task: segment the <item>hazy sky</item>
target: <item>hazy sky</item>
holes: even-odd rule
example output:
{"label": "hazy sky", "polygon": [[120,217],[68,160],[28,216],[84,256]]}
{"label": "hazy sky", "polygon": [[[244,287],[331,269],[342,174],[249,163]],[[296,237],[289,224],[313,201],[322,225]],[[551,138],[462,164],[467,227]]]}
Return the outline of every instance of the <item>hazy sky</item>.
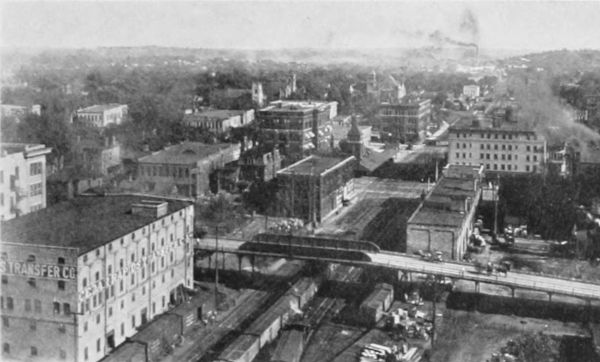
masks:
{"label": "hazy sky", "polygon": [[1,26],[0,41],[2,46],[35,47],[77,47],[154,45],[165,46],[219,48],[296,48],[300,47],[365,48],[408,47],[432,44],[429,34],[439,29],[440,39],[479,43],[481,47],[530,50],[600,48],[600,2],[549,2],[545,1],[473,2],[394,2],[372,1],[350,2],[337,1],[328,3],[303,1],[283,2],[220,1],[214,2],[132,1],[128,2],[84,1],[9,2],[1,1]]}

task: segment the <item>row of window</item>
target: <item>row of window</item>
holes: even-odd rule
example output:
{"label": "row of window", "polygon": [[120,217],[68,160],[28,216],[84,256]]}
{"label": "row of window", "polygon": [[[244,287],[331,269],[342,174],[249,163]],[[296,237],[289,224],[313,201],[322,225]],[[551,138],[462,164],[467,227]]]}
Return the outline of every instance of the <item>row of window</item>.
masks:
{"label": "row of window", "polygon": [[[40,300],[24,299],[24,311],[29,312],[33,311],[36,313],[42,313],[42,303]],[[0,296],[0,309],[14,310],[14,301],[13,297],[7,296]],[[62,313],[68,317],[71,313],[71,307],[69,303],[62,303]],[[56,301],[52,303],[52,305],[54,314],[61,314],[61,303]]]}
{"label": "row of window", "polygon": [[[497,133],[479,133],[479,138],[484,139],[502,139],[506,140],[506,139],[510,140],[515,139],[519,139],[521,138],[517,135],[503,133],[500,135]],[[456,136],[458,138],[466,138],[477,137],[477,133],[472,133],[474,134],[468,133],[457,133]],[[530,135],[526,135],[524,136],[526,140],[537,139],[535,136]]]}
{"label": "row of window", "polygon": [[[518,145],[506,144],[499,145],[497,144],[492,145],[490,144],[480,144],[480,149],[482,150],[486,149],[489,150],[493,149],[494,150],[512,151],[513,149],[518,151]],[[543,152],[543,148],[534,146],[526,145],[526,152]],[[472,148],[472,143],[467,144],[462,142],[462,144],[457,142],[456,144],[456,148],[459,149],[463,148],[464,149],[468,148]]]}
{"label": "row of window", "polygon": [[[518,155],[505,154],[497,155],[499,154],[481,153],[479,159],[484,160],[506,160],[510,161],[514,159],[515,161],[518,160]],[[472,158],[472,153],[468,153],[468,158],[466,153],[461,153],[456,152],[455,155],[457,159],[464,158],[462,159]],[[527,154],[526,159],[527,162],[537,162],[538,160],[537,154],[531,157]]]}
{"label": "row of window", "polygon": [[[81,302],[81,309],[82,313],[86,313],[95,308],[103,304],[103,298],[106,299],[114,297],[114,284],[111,287],[99,292],[86,300],[85,302]],[[122,278],[119,282],[119,291],[122,292],[124,291],[124,281]],[[131,285],[133,286],[135,283],[135,274],[131,274]],[[171,279],[175,278],[175,270],[173,267],[171,270]],[[135,292],[131,293],[132,302],[135,302],[136,297]],[[142,286],[142,295],[146,295],[146,286]],[[156,289],[156,282],[154,279],[152,282],[152,289]],[[165,274],[163,274],[161,279],[163,284],[166,282]],[[141,280],[145,279],[144,269],[143,267],[142,272]],[[125,308],[123,299],[121,302],[121,309]],[[112,308],[109,312],[109,314],[112,315]],[[163,259],[163,266],[164,264],[164,257]],[[154,262],[153,267],[154,269]]]}
{"label": "row of window", "polygon": [[[10,320],[8,316],[2,316],[2,324],[4,328],[9,328],[10,326]],[[37,329],[37,321],[35,320],[29,320],[29,327],[30,331],[36,331]],[[61,323],[58,328],[57,327],[59,333],[64,334],[66,333],[66,325]]]}
{"label": "row of window", "polygon": [[150,166],[146,165],[144,166],[140,166],[139,169],[140,176],[147,176],[151,177],[156,176],[170,177],[179,178],[186,178],[190,176],[190,169],[186,167],[185,168],[181,167],[156,166]]}
{"label": "row of window", "polygon": [[[108,251],[113,251],[113,241],[107,245]],[[99,258],[101,249],[97,248],[95,251],[95,255]],[[136,237],[136,233],[134,231],[131,235],[131,241],[134,241]],[[83,262],[87,262],[89,253],[83,256]],[[142,235],[146,235],[146,227],[143,227],[141,230]],[[164,227],[166,218],[161,219],[161,226]],[[123,246],[125,238],[120,238],[120,245]],[[152,230],[156,230],[156,222],[152,224]],[[169,221],[174,222],[174,216],[172,213]],[[182,209],[179,213],[179,217],[183,217],[183,212]],[[172,233],[170,235],[170,240],[173,241],[174,237]],[[191,231],[188,224],[188,229],[185,231],[189,233]],[[161,246],[164,246],[164,238],[161,242]],[[177,226],[175,224],[175,229]]]}
{"label": "row of window", "polygon": [[43,165],[42,162],[36,162],[31,164],[30,165],[30,174],[31,176],[38,175],[42,174],[43,169]]}
{"label": "row of window", "polygon": [[[30,349],[30,356],[35,357],[39,355],[39,354],[38,350],[36,346],[31,346]],[[59,358],[63,360],[67,358],[67,354],[66,351],[61,348],[59,348],[59,350],[58,354]],[[3,354],[10,354],[11,352],[9,343],[3,343]]]}

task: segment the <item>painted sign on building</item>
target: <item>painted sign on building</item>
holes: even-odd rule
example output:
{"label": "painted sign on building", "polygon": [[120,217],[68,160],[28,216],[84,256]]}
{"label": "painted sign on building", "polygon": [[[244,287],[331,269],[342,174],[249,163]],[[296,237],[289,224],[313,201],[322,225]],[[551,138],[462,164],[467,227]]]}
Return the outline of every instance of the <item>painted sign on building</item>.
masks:
{"label": "painted sign on building", "polygon": [[76,278],[77,267],[64,265],[42,264],[25,262],[2,260],[0,263],[0,273],[4,275],[12,275],[28,277],[40,277],[54,279],[58,279],[71,280]]}

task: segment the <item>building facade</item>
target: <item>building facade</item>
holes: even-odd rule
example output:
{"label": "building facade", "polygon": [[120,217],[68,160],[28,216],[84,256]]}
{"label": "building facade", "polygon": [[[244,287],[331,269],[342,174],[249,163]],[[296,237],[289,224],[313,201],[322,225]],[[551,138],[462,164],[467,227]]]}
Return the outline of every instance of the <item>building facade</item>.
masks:
{"label": "building facade", "polygon": [[193,288],[193,247],[190,235],[193,229],[194,210],[191,204],[179,201],[129,196],[113,196],[75,199],[26,216],[3,223],[1,240],[2,308],[2,360],[85,361],[98,361],[136,332],[139,327],[181,302],[184,288]]}
{"label": "building facade", "polygon": [[517,122],[504,122],[479,118],[481,119],[464,119],[460,120],[450,127],[448,139],[449,145],[449,164],[484,166],[487,172],[522,173],[542,172],[547,157],[546,142],[542,136],[531,130],[521,127]]}
{"label": "building facade", "polygon": [[251,124],[254,120],[254,109],[245,111],[233,110],[210,110],[200,111],[184,115],[183,124],[190,127],[205,129],[213,132],[218,135],[222,135],[229,132],[233,128],[237,128]]}
{"label": "building facade", "polygon": [[384,102],[380,104],[378,112],[379,129],[393,139],[402,142],[414,142],[420,139],[423,135],[426,124],[431,120],[431,101],[428,99],[410,99],[406,97],[399,103]]}
{"label": "building facade", "polygon": [[84,137],[78,136],[77,140],[73,146],[75,162],[77,162],[86,173],[97,176],[106,176],[113,170],[117,169],[121,164],[121,147],[115,136],[103,135],[89,135]]}
{"label": "building facade", "polygon": [[242,153],[238,162],[239,170],[239,179],[250,182],[254,181],[267,182],[275,178],[277,173],[281,168],[282,160],[278,149],[276,148],[269,151],[263,148],[256,148]]}
{"label": "building facade", "polygon": [[463,88],[463,95],[469,98],[476,98],[480,97],[480,87],[477,85],[464,85]]}
{"label": "building facade", "polygon": [[269,106],[257,111],[257,122],[261,133],[262,143],[270,148],[277,147],[289,159],[288,163],[297,161],[311,154],[313,150],[325,150],[331,148],[332,138],[332,128],[331,121],[337,114],[337,102],[291,101],[272,101]]}
{"label": "building facade", "polygon": [[279,185],[280,215],[287,217],[292,217],[315,223],[320,222],[325,218],[342,207],[344,202],[354,197],[354,188],[353,177],[356,159],[352,156],[342,159],[342,158],[310,156],[281,170],[276,174]]}
{"label": "building facade", "polygon": [[128,106],[120,104],[107,104],[103,105],[95,105],[77,110],[76,115],[77,122],[88,126],[101,128],[110,125],[108,124],[118,125],[127,119],[128,111]]}
{"label": "building facade", "polygon": [[178,194],[193,197],[202,195],[211,191],[210,177],[214,172],[228,164],[238,160],[240,156],[241,144],[217,144],[211,145],[198,142],[184,142],[177,145],[171,146],[147,156],[138,159],[137,175],[136,179],[143,184],[147,191],[161,193],[172,193],[175,187]]}
{"label": "building facade", "polygon": [[52,150],[40,144],[27,144],[3,143],[0,147],[0,220],[8,220],[46,207],[46,157]]}
{"label": "building facade", "polygon": [[448,165],[444,171],[444,175],[409,219],[407,223],[407,253],[413,253],[420,250],[430,252],[441,251],[444,258],[458,260],[462,258],[467,248],[469,238],[473,230],[475,214],[482,192],[481,183],[483,176],[483,167],[474,166]]}

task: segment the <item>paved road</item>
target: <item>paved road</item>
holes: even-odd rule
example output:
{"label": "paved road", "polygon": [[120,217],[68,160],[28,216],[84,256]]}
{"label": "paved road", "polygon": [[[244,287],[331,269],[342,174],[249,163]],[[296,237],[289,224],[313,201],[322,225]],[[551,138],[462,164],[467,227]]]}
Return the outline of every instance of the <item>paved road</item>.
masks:
{"label": "paved road", "polygon": [[[489,274],[479,272],[476,267],[472,265],[452,262],[430,262],[407,254],[388,252],[380,252],[378,253],[364,253],[370,258],[372,262],[358,262],[358,264],[367,264],[414,272],[439,275],[459,279],[469,280],[518,288],[571,296],[592,300],[600,300],[600,284],[579,281],[548,276],[511,271],[505,275],[501,273]],[[245,241],[219,239],[219,249],[228,252],[236,252]],[[208,250],[215,250],[215,239],[198,239],[196,246],[201,249]]]}

